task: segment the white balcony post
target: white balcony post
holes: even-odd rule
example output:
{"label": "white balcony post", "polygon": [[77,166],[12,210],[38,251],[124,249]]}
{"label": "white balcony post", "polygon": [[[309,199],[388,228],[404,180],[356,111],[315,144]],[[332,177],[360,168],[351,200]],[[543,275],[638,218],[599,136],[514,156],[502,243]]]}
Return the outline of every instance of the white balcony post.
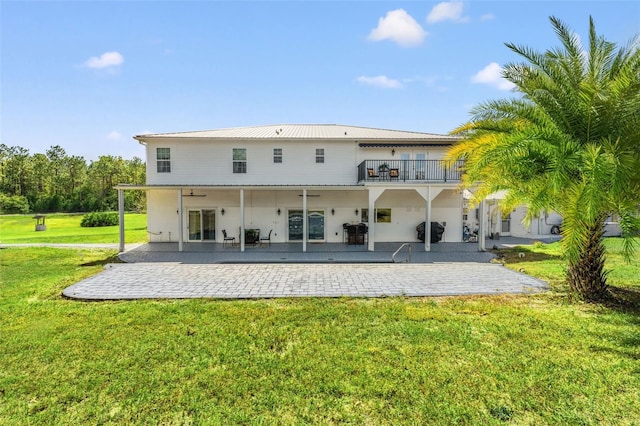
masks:
{"label": "white balcony post", "polygon": [[119,188],[118,191],[118,199],[119,221],[119,252],[121,253],[125,251],[125,234],[124,211],[124,196],[123,189]]}
{"label": "white balcony post", "polygon": [[431,220],[431,186],[427,186],[426,196],[425,217],[425,224],[424,235],[425,239],[424,244],[424,248],[425,252],[430,252],[431,242],[431,228],[430,224]]}
{"label": "white balcony post", "polygon": [[184,226],[183,219],[183,191],[181,187],[178,190],[178,248],[179,252],[183,252],[183,230]]}
{"label": "white balcony post", "polygon": [[479,222],[478,239],[478,251],[485,251],[485,246],[486,224],[486,214],[485,209],[486,203],[484,199],[480,203],[478,211]]}
{"label": "white balcony post", "polygon": [[240,251],[243,252],[245,251],[245,217],[244,194],[244,189],[240,189],[240,216],[241,214],[240,221],[240,237],[239,235],[240,243]]}
{"label": "white balcony post", "polygon": [[303,191],[303,208],[302,206],[303,212],[303,240],[302,251],[305,252],[307,251],[307,234],[308,230],[307,215],[307,191],[305,188]]}
{"label": "white balcony post", "polygon": [[369,251],[374,251],[375,243],[375,227],[376,229],[375,223],[376,217],[375,204],[376,200],[380,197],[385,190],[385,188],[369,188],[368,193],[368,207],[369,211],[368,216],[368,225],[367,240],[368,238],[367,249]]}
{"label": "white balcony post", "polygon": [[367,242],[368,246],[367,247],[368,251],[374,251],[375,243],[375,220],[376,216],[375,211],[375,202],[377,197],[373,198],[375,194],[372,194],[372,190],[370,188],[369,193],[369,197],[368,210],[369,212],[368,217]]}

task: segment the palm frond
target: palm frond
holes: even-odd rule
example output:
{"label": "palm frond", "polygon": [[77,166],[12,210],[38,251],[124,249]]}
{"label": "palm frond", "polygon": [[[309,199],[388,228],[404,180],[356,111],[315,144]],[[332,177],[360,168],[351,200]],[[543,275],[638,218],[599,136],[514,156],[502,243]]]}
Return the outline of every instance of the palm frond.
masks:
{"label": "palm frond", "polygon": [[[550,17],[551,23],[561,45],[541,53],[525,46],[507,43],[507,47],[520,56],[523,61],[505,64],[502,76],[514,83],[521,96],[515,99],[488,100],[471,109],[471,120],[452,131],[464,138],[449,151],[447,159],[466,159],[463,181],[465,187],[474,186],[477,199],[499,190],[508,190],[504,205],[512,206],[521,203],[527,206],[529,219],[538,212],[552,209],[564,216],[562,248],[569,262],[568,278],[577,291],[589,291],[589,280],[601,280],[593,289],[597,293],[605,287],[606,273],[603,269],[604,247],[601,243],[603,219],[613,213],[620,214],[624,230],[628,233],[637,231],[640,187],[640,36],[634,39],[622,49],[598,35],[591,17],[589,29],[589,44],[585,50],[578,36],[558,18]],[[632,253],[633,243],[625,240],[625,253]]]}

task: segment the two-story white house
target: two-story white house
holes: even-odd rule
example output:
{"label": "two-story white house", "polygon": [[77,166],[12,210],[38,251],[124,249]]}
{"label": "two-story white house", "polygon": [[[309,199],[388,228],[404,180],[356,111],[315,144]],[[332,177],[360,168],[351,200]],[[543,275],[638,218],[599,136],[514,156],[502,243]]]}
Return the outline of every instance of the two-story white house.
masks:
{"label": "two-story white house", "polygon": [[[417,242],[416,226],[423,222],[438,222],[445,226],[442,242],[461,242],[463,235],[464,198],[459,186],[462,162],[449,164],[442,161],[445,151],[459,139],[455,136],[339,125],[317,125],[284,124],[192,132],[138,135],[134,138],[146,147],[147,184],[143,186],[118,185],[119,192],[131,189],[147,191],[149,242],[178,242],[179,250],[191,242],[224,242],[223,230],[244,251],[248,230],[259,229],[261,238],[271,235],[270,243],[300,242],[305,252],[308,244],[321,242],[362,244],[364,249],[374,251],[376,242]],[[349,240],[348,225],[366,223],[364,238]],[[424,249],[430,250],[430,227],[426,226]]]}

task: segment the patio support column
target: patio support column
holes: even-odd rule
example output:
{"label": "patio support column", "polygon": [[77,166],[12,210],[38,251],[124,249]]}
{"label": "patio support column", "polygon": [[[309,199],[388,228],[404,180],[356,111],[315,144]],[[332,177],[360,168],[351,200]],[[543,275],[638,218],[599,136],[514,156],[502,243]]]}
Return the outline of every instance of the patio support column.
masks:
{"label": "patio support column", "polygon": [[124,211],[124,196],[123,189],[119,188],[118,191],[118,199],[119,221],[119,252],[121,253],[125,251],[125,244]]}
{"label": "patio support column", "polygon": [[376,217],[375,208],[375,202],[385,190],[384,188],[369,188],[368,193],[368,209],[369,213],[368,215],[369,219],[368,226],[368,242],[367,251],[374,251],[375,243],[375,221]]}
{"label": "patio support column", "polygon": [[244,194],[244,189],[240,189],[240,216],[241,214],[240,221],[240,237],[239,235],[240,243],[240,251],[243,252],[245,251],[245,217]]}
{"label": "patio support column", "polygon": [[415,190],[425,201],[425,234],[424,249],[426,252],[430,252],[431,242],[431,228],[430,224],[431,220],[431,202],[442,192],[443,188],[432,188],[429,184],[429,186],[421,188],[416,188]]}
{"label": "patio support column", "polygon": [[486,201],[482,200],[479,205],[478,212],[479,223],[478,238],[478,251],[485,252],[485,246],[486,224]]}
{"label": "patio support column", "polygon": [[425,216],[425,233],[424,250],[429,253],[431,246],[431,228],[430,224],[431,220],[431,186],[428,185],[426,195],[427,195],[426,199]]}
{"label": "patio support column", "polygon": [[302,208],[303,212],[303,240],[302,251],[305,252],[307,251],[307,235],[308,231],[307,214],[307,191],[305,188],[303,191],[303,196],[302,198],[303,204]]}
{"label": "patio support column", "polygon": [[184,227],[183,220],[183,192],[181,187],[178,190],[178,251],[181,252],[183,251],[183,231]]}

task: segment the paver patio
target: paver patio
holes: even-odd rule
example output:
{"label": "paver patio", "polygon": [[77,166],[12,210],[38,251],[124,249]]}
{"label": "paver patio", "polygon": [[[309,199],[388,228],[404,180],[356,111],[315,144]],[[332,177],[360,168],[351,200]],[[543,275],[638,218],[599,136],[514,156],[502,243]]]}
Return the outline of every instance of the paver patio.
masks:
{"label": "paver patio", "polygon": [[372,252],[327,245],[321,250],[318,245],[304,254],[289,247],[272,247],[268,250],[252,248],[242,253],[237,249],[222,249],[218,246],[191,244],[185,252],[179,252],[171,244],[143,245],[121,255],[121,259],[132,263],[106,265],[105,271],[71,286],[63,291],[63,295],[70,298],[89,300],[164,298],[243,298],[429,296],[514,293],[532,293],[547,290],[546,283],[496,264],[489,263],[493,253],[478,252],[475,245],[460,243],[446,246],[442,244],[430,252],[412,251],[412,263],[390,263],[391,254],[398,244]]}
{"label": "paver patio", "polygon": [[108,265],[105,271],[69,287],[62,292],[66,297],[89,300],[161,298],[266,298],[289,297],[339,297],[434,296],[476,294],[527,293],[539,292],[546,289],[546,284],[540,280],[515,272],[496,264],[463,262],[459,263],[411,264],[217,264],[145,263]]}

